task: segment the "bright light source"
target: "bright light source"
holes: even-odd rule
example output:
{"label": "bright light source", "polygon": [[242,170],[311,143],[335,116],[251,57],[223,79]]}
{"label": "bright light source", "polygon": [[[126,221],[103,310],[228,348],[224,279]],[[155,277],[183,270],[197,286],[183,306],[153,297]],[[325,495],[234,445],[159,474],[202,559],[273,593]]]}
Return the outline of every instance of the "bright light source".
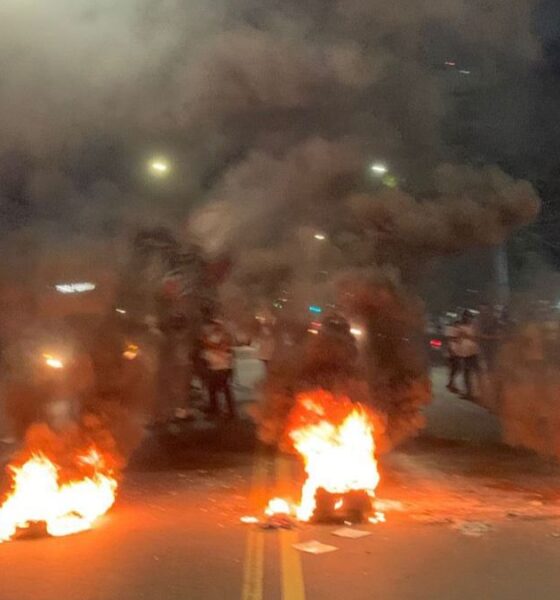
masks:
{"label": "bright light source", "polygon": [[465,75],[470,75],[471,73],[471,71],[470,70],[462,69],[459,72],[460,74]]}
{"label": "bright light source", "polygon": [[321,233],[316,233],[314,236],[315,239],[321,241],[327,240],[326,239],[326,235]]}
{"label": "bright light source", "polygon": [[445,65],[450,67],[454,67],[456,66],[456,62],[454,61],[445,61]]}
{"label": "bright light source", "polygon": [[350,333],[355,337],[361,337],[363,334],[363,330],[360,328],[356,327],[352,327],[350,330]]}
{"label": "bright light source", "polygon": [[285,500],[281,498],[272,498],[269,502],[265,510],[265,514],[270,517],[277,515],[290,515],[291,511],[290,504]]}
{"label": "bright light source", "polygon": [[149,167],[152,173],[158,176],[163,176],[169,173],[170,169],[170,165],[169,162],[163,159],[153,159],[150,163]]}
{"label": "bright light source", "polygon": [[120,308],[116,308],[115,311],[120,314],[127,314],[127,311],[124,309]]}
{"label": "bright light source", "polygon": [[65,294],[71,294],[82,293],[92,291],[96,289],[96,284],[89,282],[80,282],[78,283],[67,283],[59,284],[55,285],[55,289],[60,293]]}
{"label": "bright light source", "polygon": [[43,354],[43,358],[45,359],[45,363],[50,367],[54,369],[61,369],[64,367],[64,363],[59,359],[48,354]]}
{"label": "bright light source", "polygon": [[385,175],[388,171],[388,170],[387,166],[381,163],[375,163],[370,166],[371,171],[378,175]]}
{"label": "bright light source", "polygon": [[310,305],[309,308],[309,312],[316,314],[321,314],[323,311],[321,307],[317,305]]}

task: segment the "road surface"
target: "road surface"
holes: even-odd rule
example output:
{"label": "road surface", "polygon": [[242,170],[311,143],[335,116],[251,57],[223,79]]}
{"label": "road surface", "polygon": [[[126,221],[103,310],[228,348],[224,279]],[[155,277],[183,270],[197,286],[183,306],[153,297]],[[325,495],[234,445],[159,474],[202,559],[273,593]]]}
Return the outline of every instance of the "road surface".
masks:
{"label": "road surface", "polygon": [[[147,440],[128,469],[115,508],[89,532],[66,538],[11,542],[0,546],[0,600],[346,600],[469,600],[482,598],[492,600],[558,599],[560,592],[560,522],[557,511],[560,477],[556,467],[529,454],[508,450],[499,444],[499,429],[495,420],[481,409],[444,394],[436,372],[437,400],[428,411],[429,425],[425,436],[383,459],[380,498],[392,500],[385,524],[359,526],[372,535],[356,540],[333,537],[333,526],[304,526],[292,531],[267,531],[239,523],[240,516],[256,513],[266,498],[276,493],[297,495],[299,467],[289,459],[254,449],[250,424],[222,424],[218,430],[203,431],[189,439]],[[338,547],[333,553],[315,556],[293,550],[293,542],[315,540]],[[486,524],[479,538],[465,535],[471,522]]]}

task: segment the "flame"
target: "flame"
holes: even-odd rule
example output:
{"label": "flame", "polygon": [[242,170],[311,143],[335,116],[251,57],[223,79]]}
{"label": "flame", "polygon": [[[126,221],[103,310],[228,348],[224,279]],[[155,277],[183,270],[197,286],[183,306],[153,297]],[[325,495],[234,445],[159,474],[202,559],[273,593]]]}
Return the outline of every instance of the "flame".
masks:
{"label": "flame", "polygon": [[292,511],[289,503],[285,499],[281,498],[274,498],[269,501],[267,506],[265,510],[265,514],[270,517],[277,515],[290,515]]}
{"label": "flame", "polygon": [[[326,391],[319,390],[297,396],[296,404],[289,417],[287,433],[294,447],[303,459],[305,471],[307,478],[303,485],[300,503],[295,512],[299,520],[307,521],[312,517],[316,507],[316,491],[321,488],[332,494],[340,495],[353,491],[364,491],[373,498],[380,479],[375,456],[375,418],[367,408],[343,396],[334,396]],[[339,499],[335,508],[341,508],[344,502]]]}
{"label": "flame", "polygon": [[79,470],[86,471],[90,474],[64,483],[60,483],[60,468],[42,453],[35,453],[19,467],[13,466],[8,467],[12,482],[11,491],[5,501],[0,507],[0,543],[10,540],[18,531],[38,522],[45,523],[48,534],[55,536],[63,536],[78,533],[91,528],[95,520],[108,511],[115,501],[117,482],[101,455],[94,447],[76,458],[75,465]]}

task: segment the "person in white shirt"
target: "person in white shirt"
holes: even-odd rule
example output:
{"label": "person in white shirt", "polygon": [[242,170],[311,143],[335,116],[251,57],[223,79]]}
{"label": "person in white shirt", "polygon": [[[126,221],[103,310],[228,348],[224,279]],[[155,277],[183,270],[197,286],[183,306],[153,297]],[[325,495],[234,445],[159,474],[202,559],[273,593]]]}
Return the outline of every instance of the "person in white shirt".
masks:
{"label": "person in white shirt", "polygon": [[463,363],[463,368],[464,380],[466,392],[461,396],[465,399],[474,400],[473,378],[476,375],[479,380],[480,370],[480,346],[478,340],[478,333],[474,323],[474,318],[471,312],[467,310],[463,313],[461,321],[457,328],[458,332],[458,341],[456,349],[457,354],[461,359]]}
{"label": "person in white shirt", "polygon": [[457,352],[459,341],[459,322],[457,321],[446,326],[444,332],[446,343],[447,355],[449,370],[449,379],[446,388],[453,393],[459,393],[455,380],[461,370],[462,360]]}
{"label": "person in white shirt", "polygon": [[202,356],[207,366],[207,384],[209,396],[209,413],[215,415],[219,412],[218,394],[223,394],[230,418],[236,418],[236,410],[231,387],[231,381],[233,362],[232,339],[223,324],[219,320],[214,320],[205,329],[202,344]]}

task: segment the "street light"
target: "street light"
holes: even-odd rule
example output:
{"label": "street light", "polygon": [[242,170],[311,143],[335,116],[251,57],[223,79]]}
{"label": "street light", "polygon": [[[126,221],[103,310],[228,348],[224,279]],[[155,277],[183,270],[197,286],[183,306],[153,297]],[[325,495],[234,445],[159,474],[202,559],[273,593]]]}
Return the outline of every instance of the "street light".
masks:
{"label": "street light", "polygon": [[372,172],[379,176],[383,176],[383,175],[387,174],[388,170],[387,166],[382,163],[376,163],[378,162],[371,164],[370,168]]}
{"label": "street light", "polygon": [[369,168],[370,170],[376,178],[380,179],[383,185],[388,188],[394,188],[398,187],[398,179],[390,172],[388,167],[386,164],[379,162],[373,162]]}
{"label": "street light", "polygon": [[317,241],[322,241],[326,240],[326,235],[321,233],[317,233],[314,235],[314,239],[319,240]]}
{"label": "street light", "polygon": [[157,176],[162,177],[168,174],[170,170],[170,165],[168,161],[161,158],[152,159],[149,164],[149,168],[152,173]]}

